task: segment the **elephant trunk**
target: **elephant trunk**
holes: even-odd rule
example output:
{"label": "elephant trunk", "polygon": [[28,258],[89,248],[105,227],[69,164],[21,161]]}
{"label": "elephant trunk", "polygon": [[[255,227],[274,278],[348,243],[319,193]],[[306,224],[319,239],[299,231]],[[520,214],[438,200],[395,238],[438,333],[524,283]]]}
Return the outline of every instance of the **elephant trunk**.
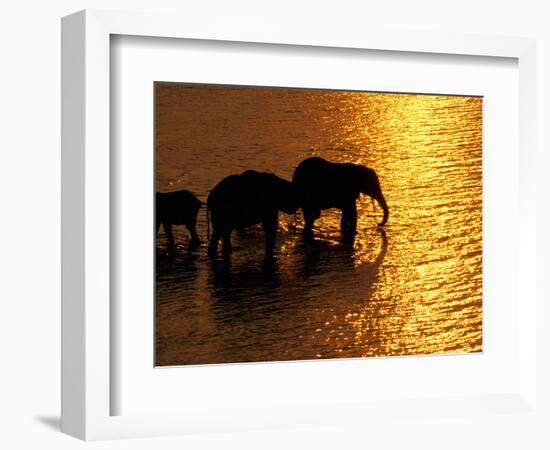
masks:
{"label": "elephant trunk", "polygon": [[382,221],[377,225],[382,226],[383,226],[387,223],[389,216],[389,209],[385,199],[383,195],[381,193],[380,196],[376,197],[376,199],[383,211],[383,217]]}

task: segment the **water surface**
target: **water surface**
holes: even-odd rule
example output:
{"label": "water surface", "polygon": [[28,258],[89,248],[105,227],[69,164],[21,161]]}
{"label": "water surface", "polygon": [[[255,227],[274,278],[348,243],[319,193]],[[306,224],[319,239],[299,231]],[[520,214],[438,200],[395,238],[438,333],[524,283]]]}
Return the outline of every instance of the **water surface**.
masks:
{"label": "water surface", "polygon": [[273,265],[263,265],[264,243],[260,227],[233,234],[234,251],[230,263],[219,260],[212,264],[206,255],[206,210],[200,211],[198,229],[204,245],[198,249],[189,249],[186,229],[174,227],[178,248],[175,256],[168,255],[165,235],[161,231],[156,242],[156,365],[173,365],[328,358],[478,352],[482,350],[482,99],[477,97],[442,96],[155,83],[156,177],[157,191],[192,190],[205,202],[209,191],[222,178],[251,168],[291,179],[295,165],[309,156],[320,156],[329,160],[364,164],[377,170],[390,211],[389,221],[383,230],[376,226],[383,212],[365,196],[358,201],[358,235],[352,248],[340,244],[339,210],[325,210],[316,222],[314,247],[307,249],[301,240],[302,214],[280,215],[277,259]]}

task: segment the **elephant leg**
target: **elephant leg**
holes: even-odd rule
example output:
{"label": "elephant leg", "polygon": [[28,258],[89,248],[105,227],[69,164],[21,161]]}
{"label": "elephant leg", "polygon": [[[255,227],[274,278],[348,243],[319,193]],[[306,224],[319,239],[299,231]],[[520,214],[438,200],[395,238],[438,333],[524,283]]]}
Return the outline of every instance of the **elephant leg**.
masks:
{"label": "elephant leg", "polygon": [[186,228],[187,228],[189,232],[191,237],[190,244],[192,246],[196,246],[200,243],[200,239],[196,231],[196,217],[194,217],[186,223]]}
{"label": "elephant leg", "polygon": [[302,209],[304,218],[304,236],[307,238],[311,238],[313,235],[313,225],[315,220],[320,217],[320,210],[305,208],[307,209]]}
{"label": "elephant leg", "polygon": [[227,231],[229,232],[225,232],[222,236],[222,247],[223,255],[224,257],[228,257],[230,256],[232,252],[231,237],[231,231]]}
{"label": "elephant leg", "polygon": [[346,230],[348,226],[348,217],[345,209],[342,209],[341,214],[340,228],[342,233],[344,233]]}
{"label": "elephant leg", "polygon": [[350,232],[354,234],[356,233],[357,225],[357,214],[356,205],[354,201],[352,208],[351,206],[348,215],[348,226],[350,230]]}
{"label": "elephant leg", "polygon": [[265,252],[266,258],[270,258],[274,256],[276,238],[278,223],[278,215],[276,212],[275,215],[271,217],[265,219],[262,223],[263,228],[265,235]]}
{"label": "elephant leg", "polygon": [[163,222],[163,227],[168,239],[169,243],[169,248],[171,251],[175,249],[175,242],[174,237],[172,231],[172,224],[165,222]]}
{"label": "elephant leg", "polygon": [[348,240],[353,239],[356,233],[357,221],[357,214],[355,202],[342,209],[341,228],[341,232],[344,240]]}
{"label": "elephant leg", "polygon": [[208,250],[208,255],[214,259],[217,255],[217,249],[219,241],[221,237],[220,233],[215,229],[214,229],[209,243]]}

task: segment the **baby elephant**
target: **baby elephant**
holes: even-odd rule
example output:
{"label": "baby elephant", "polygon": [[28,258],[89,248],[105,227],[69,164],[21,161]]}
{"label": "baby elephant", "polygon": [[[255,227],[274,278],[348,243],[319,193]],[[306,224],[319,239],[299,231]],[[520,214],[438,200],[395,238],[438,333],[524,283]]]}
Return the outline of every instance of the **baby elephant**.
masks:
{"label": "baby elephant", "polygon": [[156,192],[156,231],[157,235],[161,223],[168,238],[170,250],[175,249],[175,243],[172,231],[172,225],[185,225],[191,235],[190,245],[195,246],[199,244],[200,240],[196,230],[196,223],[198,212],[203,204],[194,194],[186,190],[164,193]]}
{"label": "baby elephant", "polygon": [[223,255],[228,256],[231,252],[231,246],[230,237],[233,230],[261,223],[265,233],[266,244],[265,248],[267,258],[273,257],[276,235],[278,224],[278,212],[282,211],[289,214],[294,213],[298,207],[297,200],[292,183],[273,174],[248,170],[239,175],[231,175],[225,178],[216,185],[209,194],[207,202],[207,213],[214,228],[208,249],[209,256],[216,257],[218,244],[221,238],[223,245]]}

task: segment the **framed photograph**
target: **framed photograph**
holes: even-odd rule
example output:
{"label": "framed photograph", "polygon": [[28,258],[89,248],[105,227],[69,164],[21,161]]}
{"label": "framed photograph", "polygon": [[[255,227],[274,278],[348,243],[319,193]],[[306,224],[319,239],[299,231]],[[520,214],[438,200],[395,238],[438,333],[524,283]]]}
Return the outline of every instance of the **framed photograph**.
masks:
{"label": "framed photograph", "polygon": [[[62,18],[63,181],[62,286],[62,430],[87,440],[306,425],[356,424],[429,417],[515,414],[523,419],[538,415],[536,376],[535,210],[534,205],[535,42],[522,38],[437,34],[402,34],[379,31],[333,36],[322,30],[281,30],[257,24],[236,28],[228,24],[211,25],[163,15],[88,10]],[[383,424],[371,432],[383,436]]]}

